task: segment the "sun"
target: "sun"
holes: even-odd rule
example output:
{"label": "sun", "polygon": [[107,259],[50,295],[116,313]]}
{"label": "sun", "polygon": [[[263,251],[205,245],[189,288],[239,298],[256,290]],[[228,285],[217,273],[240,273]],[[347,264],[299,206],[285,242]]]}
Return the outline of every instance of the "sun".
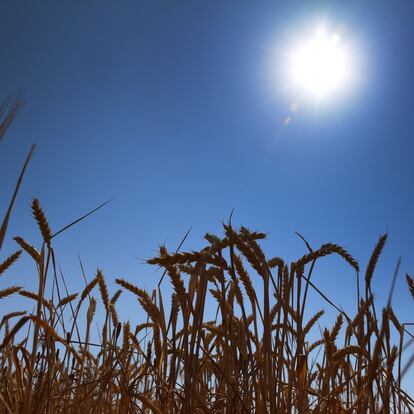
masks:
{"label": "sun", "polygon": [[350,58],[339,34],[334,32],[329,34],[325,28],[319,28],[307,39],[292,48],[291,56],[290,74],[292,82],[298,90],[308,93],[313,97],[319,100],[330,97],[338,92],[346,86],[350,76]]}

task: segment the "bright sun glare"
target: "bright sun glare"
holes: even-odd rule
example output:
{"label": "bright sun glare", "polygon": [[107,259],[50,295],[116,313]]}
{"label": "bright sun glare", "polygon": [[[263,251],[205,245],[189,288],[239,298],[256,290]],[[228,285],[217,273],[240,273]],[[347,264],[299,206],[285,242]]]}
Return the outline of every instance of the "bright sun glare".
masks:
{"label": "bright sun glare", "polygon": [[294,48],[291,58],[292,58],[291,73],[292,81],[299,90],[309,92],[315,99],[320,99],[328,97],[337,92],[346,85],[348,79],[350,74],[350,62],[346,52],[346,48],[343,47],[340,35],[337,33],[329,33],[324,29],[318,29],[315,34]]}

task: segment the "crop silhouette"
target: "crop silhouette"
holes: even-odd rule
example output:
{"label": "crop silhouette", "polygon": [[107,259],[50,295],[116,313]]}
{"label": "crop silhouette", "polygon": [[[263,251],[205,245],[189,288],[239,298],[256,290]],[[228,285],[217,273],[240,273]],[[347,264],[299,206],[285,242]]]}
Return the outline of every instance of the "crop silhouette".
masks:
{"label": "crop silhouette", "polygon": [[[401,359],[408,337],[413,338],[393,312],[391,297],[380,311],[373,298],[371,286],[376,265],[386,242],[387,234],[380,237],[361,281],[359,263],[341,246],[329,242],[315,249],[303,238],[309,252],[290,264],[278,257],[266,258],[260,243],[267,235],[244,228],[235,229],[230,222],[223,225],[223,235],[205,234],[206,246],[197,252],[170,252],[162,245],[157,256],[147,262],[162,268],[173,287],[173,294],[166,301],[160,288],[150,293],[123,279],[116,279],[118,291],[110,293],[101,269],[86,284],[83,292],[69,293],[57,274],[53,238],[68,227],[53,233],[39,200],[33,199],[31,208],[44,242],[37,248],[20,236],[13,238],[19,249],[0,264],[0,274],[4,273],[24,254],[37,265],[38,291],[32,292],[13,285],[0,289],[0,299],[17,294],[27,298],[28,306],[36,305],[34,313],[11,312],[2,316],[0,327],[2,334],[0,348],[0,413],[333,413],[397,413],[414,412],[414,400],[401,387],[401,380],[411,365],[411,359],[404,365]],[[315,263],[330,255],[339,255],[356,275],[358,308],[355,315],[350,316],[329,299],[312,280]],[[116,308],[119,300],[125,293],[136,297],[147,318],[146,322],[133,327],[129,321],[120,321]],[[326,308],[338,314],[334,325],[318,332],[317,324],[324,311],[320,311],[305,319],[309,289],[316,291]],[[7,226],[19,186],[33,152],[33,147],[24,165],[1,228],[0,248],[5,238]],[[99,343],[90,341],[98,301],[102,302],[104,314]],[[19,107],[9,101],[2,108],[2,135]],[[206,320],[206,305],[214,306],[214,319]],[[407,274],[407,285],[414,299],[414,280]],[[260,295],[254,288],[261,283]]]}

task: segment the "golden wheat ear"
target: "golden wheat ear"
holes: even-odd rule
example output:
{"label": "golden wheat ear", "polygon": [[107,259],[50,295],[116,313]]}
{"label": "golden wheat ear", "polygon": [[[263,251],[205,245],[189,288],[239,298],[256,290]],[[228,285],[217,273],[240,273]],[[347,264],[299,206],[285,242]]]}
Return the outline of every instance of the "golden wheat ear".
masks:
{"label": "golden wheat ear", "polygon": [[45,215],[41,207],[38,199],[34,198],[32,202],[32,211],[33,215],[37,222],[44,241],[46,244],[50,244],[51,239],[52,237],[52,233]]}
{"label": "golden wheat ear", "polygon": [[31,245],[21,237],[14,237],[14,240],[18,243],[20,247],[24,250],[38,263],[40,263],[40,254],[37,250],[36,248]]}
{"label": "golden wheat ear", "polygon": [[0,264],[0,275],[6,271],[20,256],[22,252],[21,250],[18,250],[1,263]]}
{"label": "golden wheat ear", "polygon": [[6,297],[14,294],[20,291],[23,288],[16,286],[13,286],[0,290],[0,299],[2,299]]}
{"label": "golden wheat ear", "polygon": [[412,277],[410,275],[406,274],[406,281],[410,292],[413,299],[414,299],[414,281]]}
{"label": "golden wheat ear", "polygon": [[370,285],[378,260],[382,252],[388,237],[387,233],[386,233],[381,236],[380,237],[375,247],[368,263],[365,275],[365,281],[368,286]]}

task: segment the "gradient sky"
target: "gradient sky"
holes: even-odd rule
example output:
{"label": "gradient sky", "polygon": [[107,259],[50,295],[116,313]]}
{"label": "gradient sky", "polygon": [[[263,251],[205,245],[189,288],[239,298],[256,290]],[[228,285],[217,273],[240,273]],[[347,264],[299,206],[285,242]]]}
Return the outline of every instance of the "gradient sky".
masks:
{"label": "gradient sky", "polygon": [[[33,141],[38,145],[20,193],[9,230],[4,256],[15,249],[10,237],[19,235],[38,245],[41,240],[29,208],[32,197],[39,197],[53,229],[57,230],[109,198],[115,199],[110,205],[57,238],[55,244],[58,259],[71,292],[82,290],[84,284],[77,259],[81,255],[89,281],[98,266],[102,268],[113,293],[115,276],[125,278],[150,290],[157,284],[160,272],[141,263],[154,255],[160,242],[173,251],[189,227],[193,226],[183,250],[196,249],[204,245],[203,236],[206,232],[221,233],[221,220],[226,220],[234,207],[233,223],[269,233],[269,239],[262,244],[269,256],[280,256],[293,261],[307,252],[304,244],[293,232],[301,232],[314,247],[331,241],[345,246],[360,263],[363,272],[379,235],[388,230],[390,238],[374,278],[374,292],[380,301],[386,298],[398,256],[403,257],[393,305],[403,321],[412,320],[414,305],[403,280],[405,272],[414,273],[413,165],[414,33],[412,1],[241,2],[139,1],[108,2],[103,0],[83,2],[2,2],[0,9],[2,95],[22,96],[26,103],[1,145],[2,196],[0,206],[4,212],[22,163]],[[303,102],[287,127],[282,124],[297,97],[268,75],[281,69],[285,39],[320,19],[345,28],[345,35],[359,59],[358,86],[348,95],[317,107]],[[320,260],[314,280],[328,296],[351,312],[355,304],[355,275],[342,260],[331,257]],[[14,283],[35,290],[37,273],[27,256],[1,279],[1,288]],[[133,319],[141,310],[127,293],[120,302],[120,314]],[[0,302],[2,313],[13,304],[22,302],[18,297]],[[315,310],[326,306],[315,295],[310,301]]]}

